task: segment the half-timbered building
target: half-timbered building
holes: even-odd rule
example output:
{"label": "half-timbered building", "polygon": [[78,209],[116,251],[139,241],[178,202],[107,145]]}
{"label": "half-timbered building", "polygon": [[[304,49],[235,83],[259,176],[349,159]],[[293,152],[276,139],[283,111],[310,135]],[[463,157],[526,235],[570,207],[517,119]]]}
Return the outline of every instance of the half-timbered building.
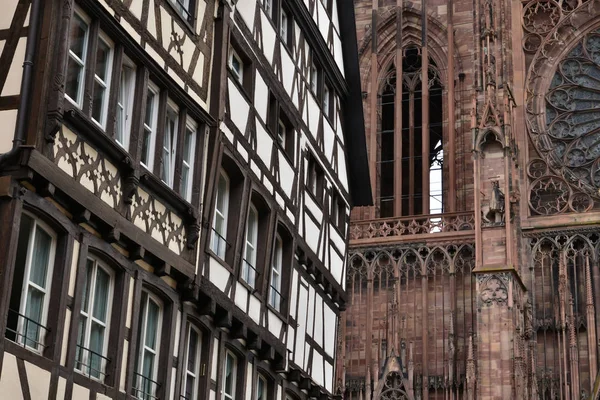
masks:
{"label": "half-timbered building", "polygon": [[333,398],[339,313],[346,308],[346,260],[350,207],[371,203],[353,8],[336,1],[266,0],[11,0],[3,2],[0,20],[0,310],[0,399],[134,399],[296,400]]}

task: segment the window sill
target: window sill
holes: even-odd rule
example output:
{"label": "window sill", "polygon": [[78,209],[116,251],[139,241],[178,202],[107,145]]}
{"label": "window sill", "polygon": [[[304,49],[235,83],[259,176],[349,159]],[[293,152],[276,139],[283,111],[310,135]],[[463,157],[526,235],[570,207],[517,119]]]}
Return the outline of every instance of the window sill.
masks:
{"label": "window sill", "polygon": [[171,206],[180,215],[194,219],[198,219],[197,210],[186,200],[178,194],[175,190],[168,186],[158,177],[146,170],[144,170],[139,180],[154,193],[158,194],[160,198]]}
{"label": "window sill", "polygon": [[75,134],[84,138],[101,153],[107,155],[112,162],[116,162],[120,168],[129,171],[134,169],[132,158],[128,152],[112,138],[107,135],[99,126],[99,125],[77,108],[67,106],[65,113],[65,118],[75,130]]}
{"label": "window sill", "polygon": [[[180,12],[176,10],[174,5],[168,0],[163,2],[163,4],[167,4],[166,8],[170,9],[168,12],[175,18],[181,22],[184,28],[188,32],[185,32],[193,37],[197,36],[196,35],[195,30],[195,24],[190,23]],[[198,18],[194,18],[194,22],[196,22]],[[197,9],[194,11],[197,12]]]}

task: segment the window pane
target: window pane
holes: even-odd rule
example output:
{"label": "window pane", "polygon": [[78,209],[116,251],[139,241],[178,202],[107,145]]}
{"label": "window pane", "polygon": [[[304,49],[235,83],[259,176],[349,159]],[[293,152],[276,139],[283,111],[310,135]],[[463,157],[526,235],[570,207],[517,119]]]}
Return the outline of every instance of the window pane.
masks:
{"label": "window pane", "polygon": [[221,211],[223,214],[226,207],[226,197],[228,190],[228,183],[226,179],[223,175],[224,174],[220,174],[218,186],[217,201],[217,209]]}
{"label": "window pane", "polygon": [[110,53],[111,49],[107,43],[103,40],[99,38],[98,43],[96,57],[96,68],[95,73],[102,81],[106,82],[109,73]]}
{"label": "window pane", "polygon": [[148,89],[146,106],[145,119],[145,123],[150,127],[152,127],[152,123],[154,111],[154,105],[155,93]]}
{"label": "window pane", "polygon": [[105,328],[97,323],[92,322],[89,347],[90,353],[89,359],[90,369],[90,375],[99,378],[102,371],[102,358],[99,356],[103,354]]}
{"label": "window pane", "polygon": [[195,132],[188,127],[187,129],[186,127],[186,134],[184,139],[183,158],[184,161],[189,163],[191,161],[192,151],[193,136]]}
{"label": "window pane", "polygon": [[256,399],[259,400],[265,400],[266,398],[266,386],[265,381],[261,378],[259,377],[257,384],[257,395]]}
{"label": "window pane", "polygon": [[86,33],[88,26],[77,14],[74,14],[70,29],[70,50],[78,57],[83,60],[84,58],[85,45]]}
{"label": "window pane", "polygon": [[190,334],[188,348],[188,364],[187,369],[192,372],[194,372],[196,368],[196,358],[198,343],[198,335],[195,330],[190,328]]}
{"label": "window pane", "polygon": [[65,86],[65,92],[72,100],[77,101],[79,100],[79,90],[83,74],[83,67],[70,56],[68,60],[67,72],[67,76]]}
{"label": "window pane", "polygon": [[150,154],[149,155],[150,149],[151,132],[146,129],[144,131],[144,135],[142,145],[142,147],[141,162],[148,166]]}
{"label": "window pane", "polygon": [[85,347],[85,330],[87,317],[81,315],[79,320],[78,327],[78,335],[76,351],[76,361],[77,359],[76,369],[80,370],[84,367],[80,364],[83,363],[84,352],[81,347]]}
{"label": "window pane", "polygon": [[27,306],[25,311],[25,315],[27,318],[24,322],[24,329],[27,340],[26,345],[32,347],[37,348],[39,340],[40,326],[42,319],[43,305],[45,294],[32,287],[29,286],[27,298]]}
{"label": "window pane", "polygon": [[148,309],[146,329],[146,337],[145,342],[146,346],[154,350],[158,349],[157,348],[156,344],[158,325],[158,321],[160,308],[155,302],[148,298]]}
{"label": "window pane", "polygon": [[104,102],[104,98],[106,89],[100,84],[95,80],[94,83],[94,87],[92,103],[92,118],[98,122],[102,122],[104,112],[103,108]]}
{"label": "window pane", "polygon": [[248,242],[252,244],[255,248],[256,246],[256,241],[258,217],[256,211],[252,208],[251,208],[249,213],[248,220],[248,234],[247,238]]}
{"label": "window pane", "polygon": [[92,284],[94,261],[89,259],[87,260],[86,277],[84,283],[83,291],[82,306],[82,311],[88,314],[90,298],[89,297],[89,292]]}
{"label": "window pane", "polygon": [[193,398],[195,382],[195,378],[193,376],[187,375],[186,381],[185,392],[185,398],[188,400],[192,400]]}
{"label": "window pane", "polygon": [[109,291],[110,285],[110,276],[101,268],[97,268],[96,283],[94,305],[93,314],[95,318],[105,323],[107,319],[107,312]]}
{"label": "window pane", "polygon": [[52,241],[52,237],[37,225],[35,232],[35,241],[33,246],[30,277],[30,281],[43,288],[46,288],[47,275]]}
{"label": "window pane", "polygon": [[[142,375],[147,378],[151,379],[154,377],[153,375],[155,355],[148,351],[144,351],[143,364],[143,368]],[[151,393],[151,387],[150,382],[146,381],[146,384],[144,390],[147,393]]]}
{"label": "window pane", "polygon": [[224,390],[225,394],[230,395],[228,396],[233,396],[233,394],[235,383],[235,365],[235,361],[233,357],[229,354],[227,354],[226,357],[225,380],[225,385]]}

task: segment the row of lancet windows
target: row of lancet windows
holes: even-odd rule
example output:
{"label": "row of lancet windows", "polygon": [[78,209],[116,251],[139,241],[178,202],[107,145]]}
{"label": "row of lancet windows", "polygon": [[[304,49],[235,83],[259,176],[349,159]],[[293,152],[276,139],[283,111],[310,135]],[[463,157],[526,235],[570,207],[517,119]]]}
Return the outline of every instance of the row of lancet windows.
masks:
{"label": "row of lancet windows", "polygon": [[[60,235],[48,225],[28,212],[24,212],[21,217],[16,261],[5,337],[28,350],[43,356],[50,356],[49,349],[50,332],[57,330],[58,326],[49,317],[50,309],[59,307],[60,297],[60,283],[71,257],[63,254],[65,235]],[[73,367],[76,372],[93,380],[110,386],[114,384],[115,368],[121,356],[116,349],[120,318],[126,303],[114,300],[127,298],[123,291],[128,285],[128,275],[120,268],[114,268],[115,262],[99,256],[93,251],[87,251],[85,267],[76,273],[84,277],[71,278],[83,287],[74,289],[73,321],[70,325],[77,335]],[[169,361],[168,339],[176,329],[170,325],[174,308],[168,297],[144,284],[141,293],[139,312],[132,322],[137,328],[137,349],[135,353],[133,380],[130,394],[139,399],[154,399],[167,397],[161,390],[166,368],[160,368],[161,363]],[[185,348],[180,351],[179,357],[183,357],[181,388],[172,390],[180,390],[181,399],[199,399],[206,388],[208,372],[210,337],[206,330],[192,319],[187,319],[184,335]],[[219,365],[223,374],[219,384],[224,399],[229,400],[239,398],[244,390],[240,381],[245,375],[246,361],[233,349],[226,348],[219,358]],[[255,400],[265,400],[273,398],[274,382],[264,374],[257,373],[255,377]],[[65,330],[63,341],[71,335]]]}
{"label": "row of lancet windows", "polygon": [[[443,212],[443,154],[442,89],[435,65],[431,59],[429,63],[428,103],[429,127],[428,132],[423,132],[422,115],[422,62],[419,48],[414,47],[405,48],[402,69],[402,92],[400,97],[396,93],[396,69],[392,66],[385,76],[385,80],[379,98],[379,110],[380,120],[378,136],[378,204],[380,217],[386,217],[426,214],[437,214]],[[425,171],[422,159],[422,149],[424,136],[429,135],[428,163],[429,167]],[[397,101],[401,101],[402,117],[401,121],[395,120]],[[423,196],[429,196],[429,210],[423,210]],[[423,174],[429,174],[429,187],[423,188]],[[401,154],[397,154],[396,135],[400,135]],[[400,161],[401,180],[397,173],[398,169],[394,165]],[[398,202],[397,196],[401,197]]]}

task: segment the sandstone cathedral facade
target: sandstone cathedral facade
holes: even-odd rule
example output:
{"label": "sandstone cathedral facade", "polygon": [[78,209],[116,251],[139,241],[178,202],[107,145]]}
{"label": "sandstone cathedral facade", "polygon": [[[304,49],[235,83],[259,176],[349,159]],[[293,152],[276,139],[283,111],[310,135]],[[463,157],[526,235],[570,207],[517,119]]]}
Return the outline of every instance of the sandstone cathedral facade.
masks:
{"label": "sandstone cathedral facade", "polygon": [[355,208],[351,216],[347,279],[348,307],[342,315],[336,374],[339,393],[352,400],[409,399],[598,399],[598,346],[600,282],[600,89],[600,2],[593,0],[435,0],[431,1],[355,0],[363,106],[374,206]]}

